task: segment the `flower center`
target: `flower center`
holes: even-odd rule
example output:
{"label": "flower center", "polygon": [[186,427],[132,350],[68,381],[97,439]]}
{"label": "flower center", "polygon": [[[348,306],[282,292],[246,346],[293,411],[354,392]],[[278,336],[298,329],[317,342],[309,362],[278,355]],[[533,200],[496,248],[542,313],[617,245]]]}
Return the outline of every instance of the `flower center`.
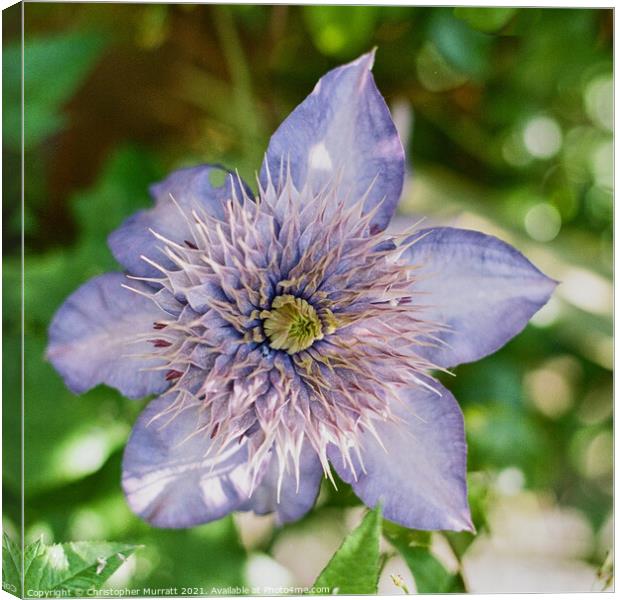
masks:
{"label": "flower center", "polygon": [[313,306],[303,299],[288,294],[275,297],[269,310],[262,310],[259,317],[263,319],[263,327],[265,334],[269,339],[269,346],[274,349],[284,350],[289,354],[294,354],[310,347],[315,341],[323,338],[325,333],[331,333],[334,329],[328,325],[325,329],[323,323]]}

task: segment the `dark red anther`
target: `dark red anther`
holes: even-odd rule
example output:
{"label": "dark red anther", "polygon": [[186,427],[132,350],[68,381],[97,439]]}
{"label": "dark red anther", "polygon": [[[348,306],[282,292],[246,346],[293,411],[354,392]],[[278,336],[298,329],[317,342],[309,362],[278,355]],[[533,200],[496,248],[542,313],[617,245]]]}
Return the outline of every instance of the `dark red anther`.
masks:
{"label": "dark red anther", "polygon": [[163,339],[151,339],[153,340],[148,340],[157,348],[169,347],[173,344]]}
{"label": "dark red anther", "polygon": [[159,322],[154,322],[153,327],[154,329],[159,330],[164,329],[167,325],[167,324]]}
{"label": "dark red anther", "polygon": [[171,381],[177,379],[183,375],[183,372],[174,369],[170,369],[172,370],[167,371],[165,378],[167,381]]}
{"label": "dark red anther", "polygon": [[192,242],[187,240],[184,240],[185,244],[190,248],[196,250],[199,248]]}
{"label": "dark red anther", "polygon": [[216,436],[219,429],[219,423],[216,423],[212,430],[210,434],[210,438],[212,439]]}

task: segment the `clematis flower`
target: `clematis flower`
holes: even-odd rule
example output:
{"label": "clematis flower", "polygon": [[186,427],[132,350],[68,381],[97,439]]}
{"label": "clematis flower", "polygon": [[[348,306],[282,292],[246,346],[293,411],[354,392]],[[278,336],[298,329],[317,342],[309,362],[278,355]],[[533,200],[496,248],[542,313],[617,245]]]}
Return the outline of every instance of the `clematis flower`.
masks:
{"label": "clematis flower", "polygon": [[472,361],[494,352],[524,328],[531,316],[545,304],[556,285],[518,251],[495,237],[473,231],[439,227],[392,235],[384,232],[397,206],[404,179],[404,152],[393,122],[371,74],[373,52],[326,74],[272,136],[259,176],[257,195],[236,175],[212,164],[179,170],[151,189],[155,205],[130,217],[108,238],[111,251],[127,273],[108,273],[88,281],[66,300],[51,323],[47,355],[70,389],[79,394],[103,382],[131,399],[157,394],[138,419],[124,452],[122,484],[131,509],[157,527],[182,528],[209,522],[235,511],[274,512],[280,524],[299,519],[313,506],[322,479],[337,473],[370,508],[381,502],[385,517],[412,529],[472,530],[466,487],[466,446],[462,413],[452,394],[433,377],[433,371]]}

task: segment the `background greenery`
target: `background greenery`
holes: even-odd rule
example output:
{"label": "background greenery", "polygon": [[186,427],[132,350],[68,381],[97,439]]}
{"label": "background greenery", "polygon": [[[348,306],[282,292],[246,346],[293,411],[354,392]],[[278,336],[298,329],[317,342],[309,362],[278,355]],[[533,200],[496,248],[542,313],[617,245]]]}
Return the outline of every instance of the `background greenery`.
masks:
{"label": "background greenery", "polygon": [[[93,275],[117,268],[106,246],[106,236],[132,212],[150,203],[146,187],[177,167],[211,161],[233,166],[252,182],[271,132],[327,70],[377,45],[375,77],[393,112],[406,144],[411,169],[400,213],[495,233],[515,244],[550,275],[563,282],[552,302],[522,334],[494,356],[457,369],[447,383],[463,406],[468,434],[471,495],[478,535],[411,534],[384,522],[382,592],[461,590],[517,591],[480,574],[497,571],[497,551],[507,553],[502,568],[525,564],[519,585],[544,590],[545,581],[556,581],[560,589],[590,589],[611,545],[612,475],[612,12],[608,10],[419,8],[381,7],[52,4],[25,4],[25,172],[26,539],[53,542],[104,540],[144,545],[108,583],[113,586],[211,586],[286,582],[311,584],[352,525],[359,523],[358,502],[346,486],[323,488],[317,508],[301,523],[275,530],[268,519],[229,518],[187,531],[161,531],[145,525],[127,509],[119,486],[122,447],[144,402],[133,402],[102,386],[79,398],[71,394],[43,356],[49,320],[67,295]],[[16,397],[19,379],[19,264],[21,221],[18,185],[6,177],[4,205],[5,462],[4,477],[5,532],[15,535],[19,518],[18,455],[11,446],[19,428]],[[18,173],[20,161],[19,94],[5,99],[4,167]],[[19,39],[5,36],[4,88],[19,90]],[[563,549],[539,549],[545,575],[524,560],[533,540],[558,535]],[[567,569],[582,579],[561,578]],[[406,562],[391,558],[399,550]],[[599,579],[610,577],[607,565]]]}

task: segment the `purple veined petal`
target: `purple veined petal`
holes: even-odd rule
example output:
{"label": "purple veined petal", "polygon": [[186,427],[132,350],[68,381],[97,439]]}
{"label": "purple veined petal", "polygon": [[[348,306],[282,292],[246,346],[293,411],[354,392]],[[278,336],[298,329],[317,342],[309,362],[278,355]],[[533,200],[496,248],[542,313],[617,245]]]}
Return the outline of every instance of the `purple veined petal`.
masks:
{"label": "purple veined petal", "polygon": [[384,449],[370,432],[363,432],[361,452],[365,470],[355,461],[357,481],[348,467],[344,466],[340,453],[335,446],[330,446],[328,453],[332,465],[343,480],[351,484],[354,491],[367,506],[372,507],[381,501],[385,518],[409,528],[428,530],[473,530],[467,498],[466,471],[466,445],[462,412],[452,394],[437,382],[429,379],[430,384],[436,392],[422,386],[399,391],[403,403],[393,407],[393,412],[404,422],[384,422],[377,425],[376,429]]}
{"label": "purple veined petal", "polygon": [[445,330],[440,331],[435,335],[444,343],[434,343],[430,346],[420,346],[420,353],[439,367],[446,368],[477,360],[496,351],[523,329],[530,319],[548,300],[558,283],[546,276],[513,247],[497,238],[475,231],[444,227],[420,230],[414,237],[421,238],[402,255],[410,264],[420,266],[414,273],[420,279],[413,288],[422,294],[416,297],[421,304],[428,305],[420,317],[446,326]]}
{"label": "purple veined petal", "polygon": [[121,286],[126,283],[139,290],[146,288],[142,283],[128,280],[122,273],[108,273],[90,280],[73,293],[55,314],[49,329],[49,340],[46,356],[63,378],[67,386],[75,393],[82,393],[99,384],[104,383],[119,390],[122,394],[130,398],[137,398],[164,391],[168,385],[161,370],[147,370],[162,364],[159,359],[137,358],[130,355],[150,353],[154,347],[147,342],[135,342],[138,335],[152,332],[154,322],[170,317],[149,299]]}
{"label": "purple veined petal", "polygon": [[122,484],[128,503],[134,512],[152,525],[163,528],[187,528],[219,519],[235,510],[248,498],[252,479],[248,477],[246,444],[234,444],[218,455],[217,451],[207,453],[213,441],[207,431],[199,431],[207,422],[203,404],[195,402],[188,404],[180,411],[171,408],[172,399],[165,395],[151,402],[139,417],[125,449]]}
{"label": "purple veined petal", "polygon": [[402,190],[404,175],[404,150],[386,104],[376,86],[370,70],[374,60],[373,51],[350,63],[332,70],[319,80],[313,91],[284,121],[271,138],[260,174],[261,185],[266,188],[269,174],[276,188],[280,185],[280,165],[289,163],[294,184],[299,190],[308,182],[316,193],[337,175],[342,177],[340,189],[350,193],[349,201],[354,202],[362,198],[376,178],[365,203],[364,211],[368,212],[381,204],[370,225],[375,232],[385,229],[396,208]]}
{"label": "purple veined petal", "polygon": [[296,475],[291,470],[285,473],[281,484],[279,502],[277,494],[279,470],[277,458],[273,455],[268,466],[262,482],[253,493],[249,502],[243,506],[243,510],[252,510],[259,515],[276,512],[276,520],[279,525],[299,520],[313,507],[318,495],[320,484],[324,473],[317,454],[307,442],[303,448],[300,456],[299,485],[298,487]]}
{"label": "purple veined petal", "polygon": [[[243,193],[253,198],[251,190],[237,176],[226,169],[217,165],[202,165],[197,167],[181,169],[171,174],[163,181],[150,187],[151,194],[155,200],[154,208],[140,211],[130,217],[108,237],[108,243],[114,256],[131,274],[146,277],[160,277],[161,271],[141,259],[142,254],[166,268],[170,268],[174,265],[159,249],[164,245],[149,231],[151,229],[178,244],[193,243],[193,238],[187,219],[191,219],[192,209],[197,209],[221,220],[224,216],[223,207],[233,196],[240,199]],[[221,182],[211,183],[216,178],[222,178]]]}

